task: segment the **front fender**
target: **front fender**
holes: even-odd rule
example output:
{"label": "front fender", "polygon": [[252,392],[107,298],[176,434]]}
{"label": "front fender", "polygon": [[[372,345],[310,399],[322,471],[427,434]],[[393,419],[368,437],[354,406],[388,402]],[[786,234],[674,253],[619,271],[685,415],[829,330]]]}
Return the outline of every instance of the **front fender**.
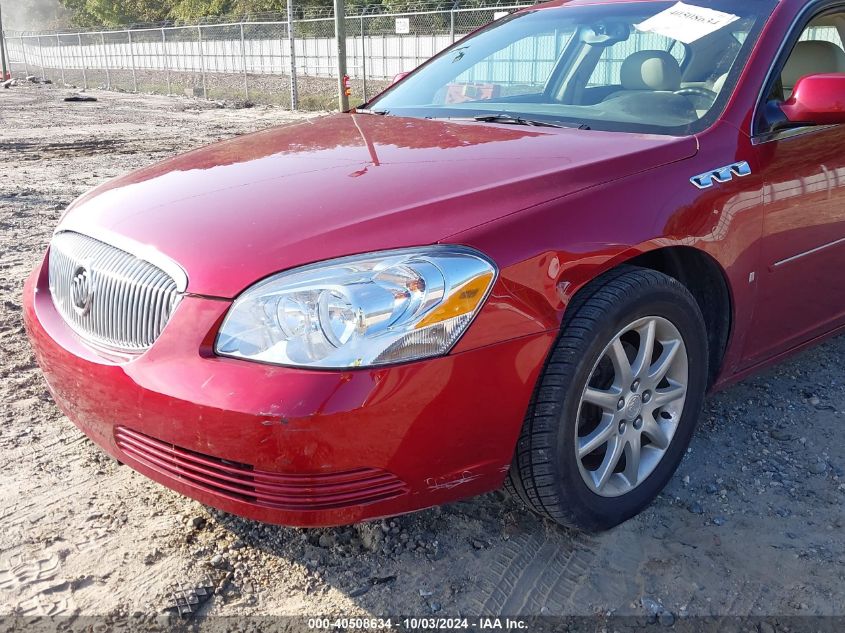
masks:
{"label": "front fender", "polygon": [[559,329],[567,305],[576,292],[603,273],[644,253],[671,246],[684,246],[705,252],[723,269],[732,297],[735,323],[740,334],[753,313],[754,292],[733,292],[737,288],[744,289],[758,261],[759,240],[762,234],[762,182],[752,164],[752,174],[702,190],[691,184],[690,177],[721,165],[741,160],[754,161],[750,145],[733,126],[721,125],[700,139],[700,150],[695,156],[574,193],[455,235],[444,241],[469,245],[484,252],[500,265],[501,272],[496,291],[455,350],[464,350],[541,331]]}

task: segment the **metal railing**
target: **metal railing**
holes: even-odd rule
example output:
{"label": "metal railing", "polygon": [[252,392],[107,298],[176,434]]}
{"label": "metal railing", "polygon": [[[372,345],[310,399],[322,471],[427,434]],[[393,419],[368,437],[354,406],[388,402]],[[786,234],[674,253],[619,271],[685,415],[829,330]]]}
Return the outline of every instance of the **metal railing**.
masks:
{"label": "metal railing", "polygon": [[[186,93],[211,99],[241,99],[252,102],[275,103],[291,109],[332,108],[335,103],[337,86],[337,50],[333,17],[306,17],[289,21],[264,15],[262,19],[185,25],[148,25],[138,28],[73,32],[7,33],[7,44],[12,70],[77,87],[167,94]],[[412,69],[469,32],[532,2],[479,7],[421,10],[402,13],[362,13],[345,17],[348,73],[353,83],[353,101],[364,101],[386,87],[395,75]]]}

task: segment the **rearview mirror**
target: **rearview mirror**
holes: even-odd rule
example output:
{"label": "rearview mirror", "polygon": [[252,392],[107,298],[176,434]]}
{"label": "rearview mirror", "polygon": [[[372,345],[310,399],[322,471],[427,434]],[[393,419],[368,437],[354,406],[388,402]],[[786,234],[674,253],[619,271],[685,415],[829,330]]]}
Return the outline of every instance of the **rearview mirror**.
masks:
{"label": "rearview mirror", "polygon": [[630,35],[630,28],[628,24],[620,22],[601,22],[588,27],[581,28],[579,32],[579,38],[581,42],[595,46],[608,47],[614,44],[627,40]]}
{"label": "rearview mirror", "polygon": [[830,73],[809,75],[800,78],[796,84],[790,98],[779,106],[791,125],[824,125],[845,123],[845,73]]}

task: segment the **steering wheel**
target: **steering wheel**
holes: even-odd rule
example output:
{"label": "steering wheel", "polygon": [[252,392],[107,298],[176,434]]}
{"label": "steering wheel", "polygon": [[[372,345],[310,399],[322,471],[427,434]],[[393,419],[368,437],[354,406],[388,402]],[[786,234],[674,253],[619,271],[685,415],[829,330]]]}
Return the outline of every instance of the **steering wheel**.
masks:
{"label": "steering wheel", "polygon": [[711,100],[711,101],[717,99],[718,93],[712,90],[706,88],[693,86],[682,88],[674,92],[674,94],[682,96],[689,96],[707,98]]}
{"label": "steering wheel", "polygon": [[685,97],[692,105],[697,110],[708,110],[712,105],[718,95],[715,91],[701,87],[690,86],[674,91],[674,94]]}

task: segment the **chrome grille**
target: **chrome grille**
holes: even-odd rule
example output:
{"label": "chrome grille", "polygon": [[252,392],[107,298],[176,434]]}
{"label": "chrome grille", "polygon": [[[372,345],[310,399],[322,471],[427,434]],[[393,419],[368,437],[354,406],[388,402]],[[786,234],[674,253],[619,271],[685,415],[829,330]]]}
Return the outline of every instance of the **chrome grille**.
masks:
{"label": "chrome grille", "polygon": [[180,295],[176,281],[160,268],[147,261],[115,247],[80,233],[66,231],[55,234],[51,242],[49,260],[49,284],[54,304],[67,323],[82,337],[93,345],[119,351],[139,353],[150,347],[160,334],[167,323]]}

